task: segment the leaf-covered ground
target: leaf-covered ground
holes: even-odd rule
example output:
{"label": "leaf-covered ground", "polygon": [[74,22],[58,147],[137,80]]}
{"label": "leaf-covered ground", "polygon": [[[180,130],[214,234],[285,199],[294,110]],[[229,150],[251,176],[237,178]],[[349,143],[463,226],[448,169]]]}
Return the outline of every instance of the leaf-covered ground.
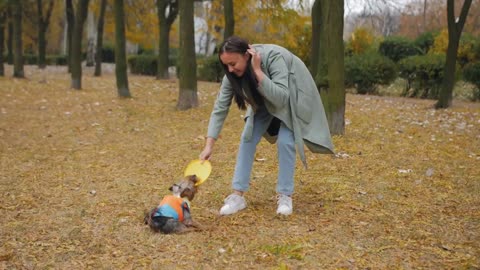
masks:
{"label": "leaf-covered ground", "polygon": [[192,204],[194,218],[209,228],[205,231],[179,235],[154,234],[142,223],[144,210],[151,208],[167,193],[170,185],[182,176],[183,169],[190,160],[197,158],[202,149],[210,112],[219,84],[199,82],[198,87],[200,107],[184,112],[174,110],[178,93],[176,80],[160,81],[151,77],[129,76],[132,99],[117,99],[114,75],[110,73],[100,78],[92,77],[92,70],[84,70],[83,91],[71,90],[69,77],[63,69],[49,68],[44,72],[27,66],[27,79],[12,79],[10,69],[0,82],[0,269],[343,269],[480,269],[480,104],[456,101],[451,109],[437,111],[432,109],[434,101],[384,97],[348,95],[346,136],[334,138],[337,156],[307,154],[310,168],[305,171],[297,161],[294,215],[279,218],[275,213],[276,147],[264,141],[259,144],[250,191],[246,196],[249,208],[234,216],[218,217],[218,210],[231,190],[230,184],[242,123],[242,112],[232,107],[212,160],[212,176],[204,183]]}

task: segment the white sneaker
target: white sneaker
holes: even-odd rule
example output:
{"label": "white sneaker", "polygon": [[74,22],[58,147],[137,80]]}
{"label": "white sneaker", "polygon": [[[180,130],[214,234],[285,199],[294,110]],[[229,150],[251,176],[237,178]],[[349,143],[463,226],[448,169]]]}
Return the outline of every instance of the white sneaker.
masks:
{"label": "white sneaker", "polygon": [[293,208],[292,202],[292,198],[289,196],[282,194],[278,194],[277,199],[278,208],[277,209],[277,214],[285,215],[289,215],[292,214]]}
{"label": "white sneaker", "polygon": [[225,199],[224,203],[225,203],[220,210],[220,215],[230,215],[235,213],[247,207],[244,197],[236,194],[231,194]]}

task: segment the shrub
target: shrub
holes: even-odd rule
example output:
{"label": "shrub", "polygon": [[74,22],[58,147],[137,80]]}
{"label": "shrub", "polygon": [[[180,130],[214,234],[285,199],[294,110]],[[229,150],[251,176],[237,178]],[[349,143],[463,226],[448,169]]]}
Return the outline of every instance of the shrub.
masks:
{"label": "shrub", "polygon": [[474,89],[474,94],[473,92],[472,100],[480,100],[480,62],[474,62],[476,63],[471,63],[466,66],[465,67],[463,71],[463,78],[467,81],[475,85],[477,89]]}
{"label": "shrub", "polygon": [[46,61],[48,65],[67,65],[67,59],[66,55],[47,55],[46,57]]}
{"label": "shrub", "polygon": [[115,52],[114,45],[112,44],[107,43],[102,46],[102,62],[105,63],[115,63]]}
{"label": "shrub", "polygon": [[346,86],[352,86],[356,87],[358,93],[361,94],[374,93],[376,89],[376,84],[389,84],[394,81],[397,75],[395,64],[389,59],[377,53],[367,53],[369,54],[355,55],[351,57],[347,57],[345,61],[345,79]]}
{"label": "shrub", "polygon": [[400,77],[404,78],[406,81],[405,91],[401,94],[404,96],[426,98],[430,98],[434,99],[438,98],[439,91],[444,77],[445,55],[443,54],[426,54],[428,55],[412,56],[401,60],[398,64],[400,73]]}
{"label": "shrub", "polygon": [[33,54],[24,54],[23,57],[23,63],[26,65],[36,65],[38,61],[37,55]]}
{"label": "shrub", "polygon": [[414,44],[416,46],[421,50],[422,50],[423,54],[424,54],[428,53],[430,49],[433,45],[435,40],[435,38],[438,34],[438,32],[425,32],[423,33],[415,39]]}
{"label": "shrub", "polygon": [[414,43],[414,42],[404,37],[389,37],[380,43],[379,48],[379,52],[383,55],[389,58],[395,62],[397,62],[402,59],[410,56],[422,54],[422,51]]}
{"label": "shrub", "polygon": [[149,75],[154,76],[157,74],[157,57],[153,55],[137,55],[133,56],[128,57],[128,63],[130,68],[130,72],[133,74]]}
{"label": "shrub", "polygon": [[219,59],[217,54],[215,54],[211,56],[198,59],[198,64],[197,68],[198,74],[197,76],[199,80],[210,81],[215,82],[219,82],[222,80],[224,73],[222,66],[220,63]]}

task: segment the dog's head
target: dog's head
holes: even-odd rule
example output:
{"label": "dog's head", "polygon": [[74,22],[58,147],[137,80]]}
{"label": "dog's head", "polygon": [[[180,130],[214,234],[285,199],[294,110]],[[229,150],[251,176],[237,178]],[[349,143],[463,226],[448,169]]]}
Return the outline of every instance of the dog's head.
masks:
{"label": "dog's head", "polygon": [[182,198],[187,198],[191,201],[194,197],[198,189],[195,185],[199,180],[196,176],[197,175],[189,175],[182,179],[177,183],[171,186],[169,190],[173,192],[173,194]]}

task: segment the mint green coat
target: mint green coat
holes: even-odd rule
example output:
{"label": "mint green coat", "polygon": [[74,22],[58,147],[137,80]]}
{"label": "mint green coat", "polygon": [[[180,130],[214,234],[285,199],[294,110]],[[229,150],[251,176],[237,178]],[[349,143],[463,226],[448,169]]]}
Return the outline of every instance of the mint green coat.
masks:
{"label": "mint green coat", "polygon": [[[308,69],[300,59],[284,48],[270,44],[258,44],[253,46],[261,56],[261,68],[266,75],[260,84],[258,90],[264,97],[265,106],[271,115],[281,120],[289,129],[293,130],[296,147],[302,162],[306,167],[306,161],[304,151],[304,144],[314,153],[332,154],[334,150],[323,105],[315,83]],[[225,75],[222,82],[221,87],[210,118],[207,136],[217,139],[220,133],[231,104],[233,96],[233,88]],[[250,140],[253,129],[253,123],[254,111],[248,106],[245,118],[245,140]],[[264,137],[271,143],[275,143],[277,138],[265,133]]]}

